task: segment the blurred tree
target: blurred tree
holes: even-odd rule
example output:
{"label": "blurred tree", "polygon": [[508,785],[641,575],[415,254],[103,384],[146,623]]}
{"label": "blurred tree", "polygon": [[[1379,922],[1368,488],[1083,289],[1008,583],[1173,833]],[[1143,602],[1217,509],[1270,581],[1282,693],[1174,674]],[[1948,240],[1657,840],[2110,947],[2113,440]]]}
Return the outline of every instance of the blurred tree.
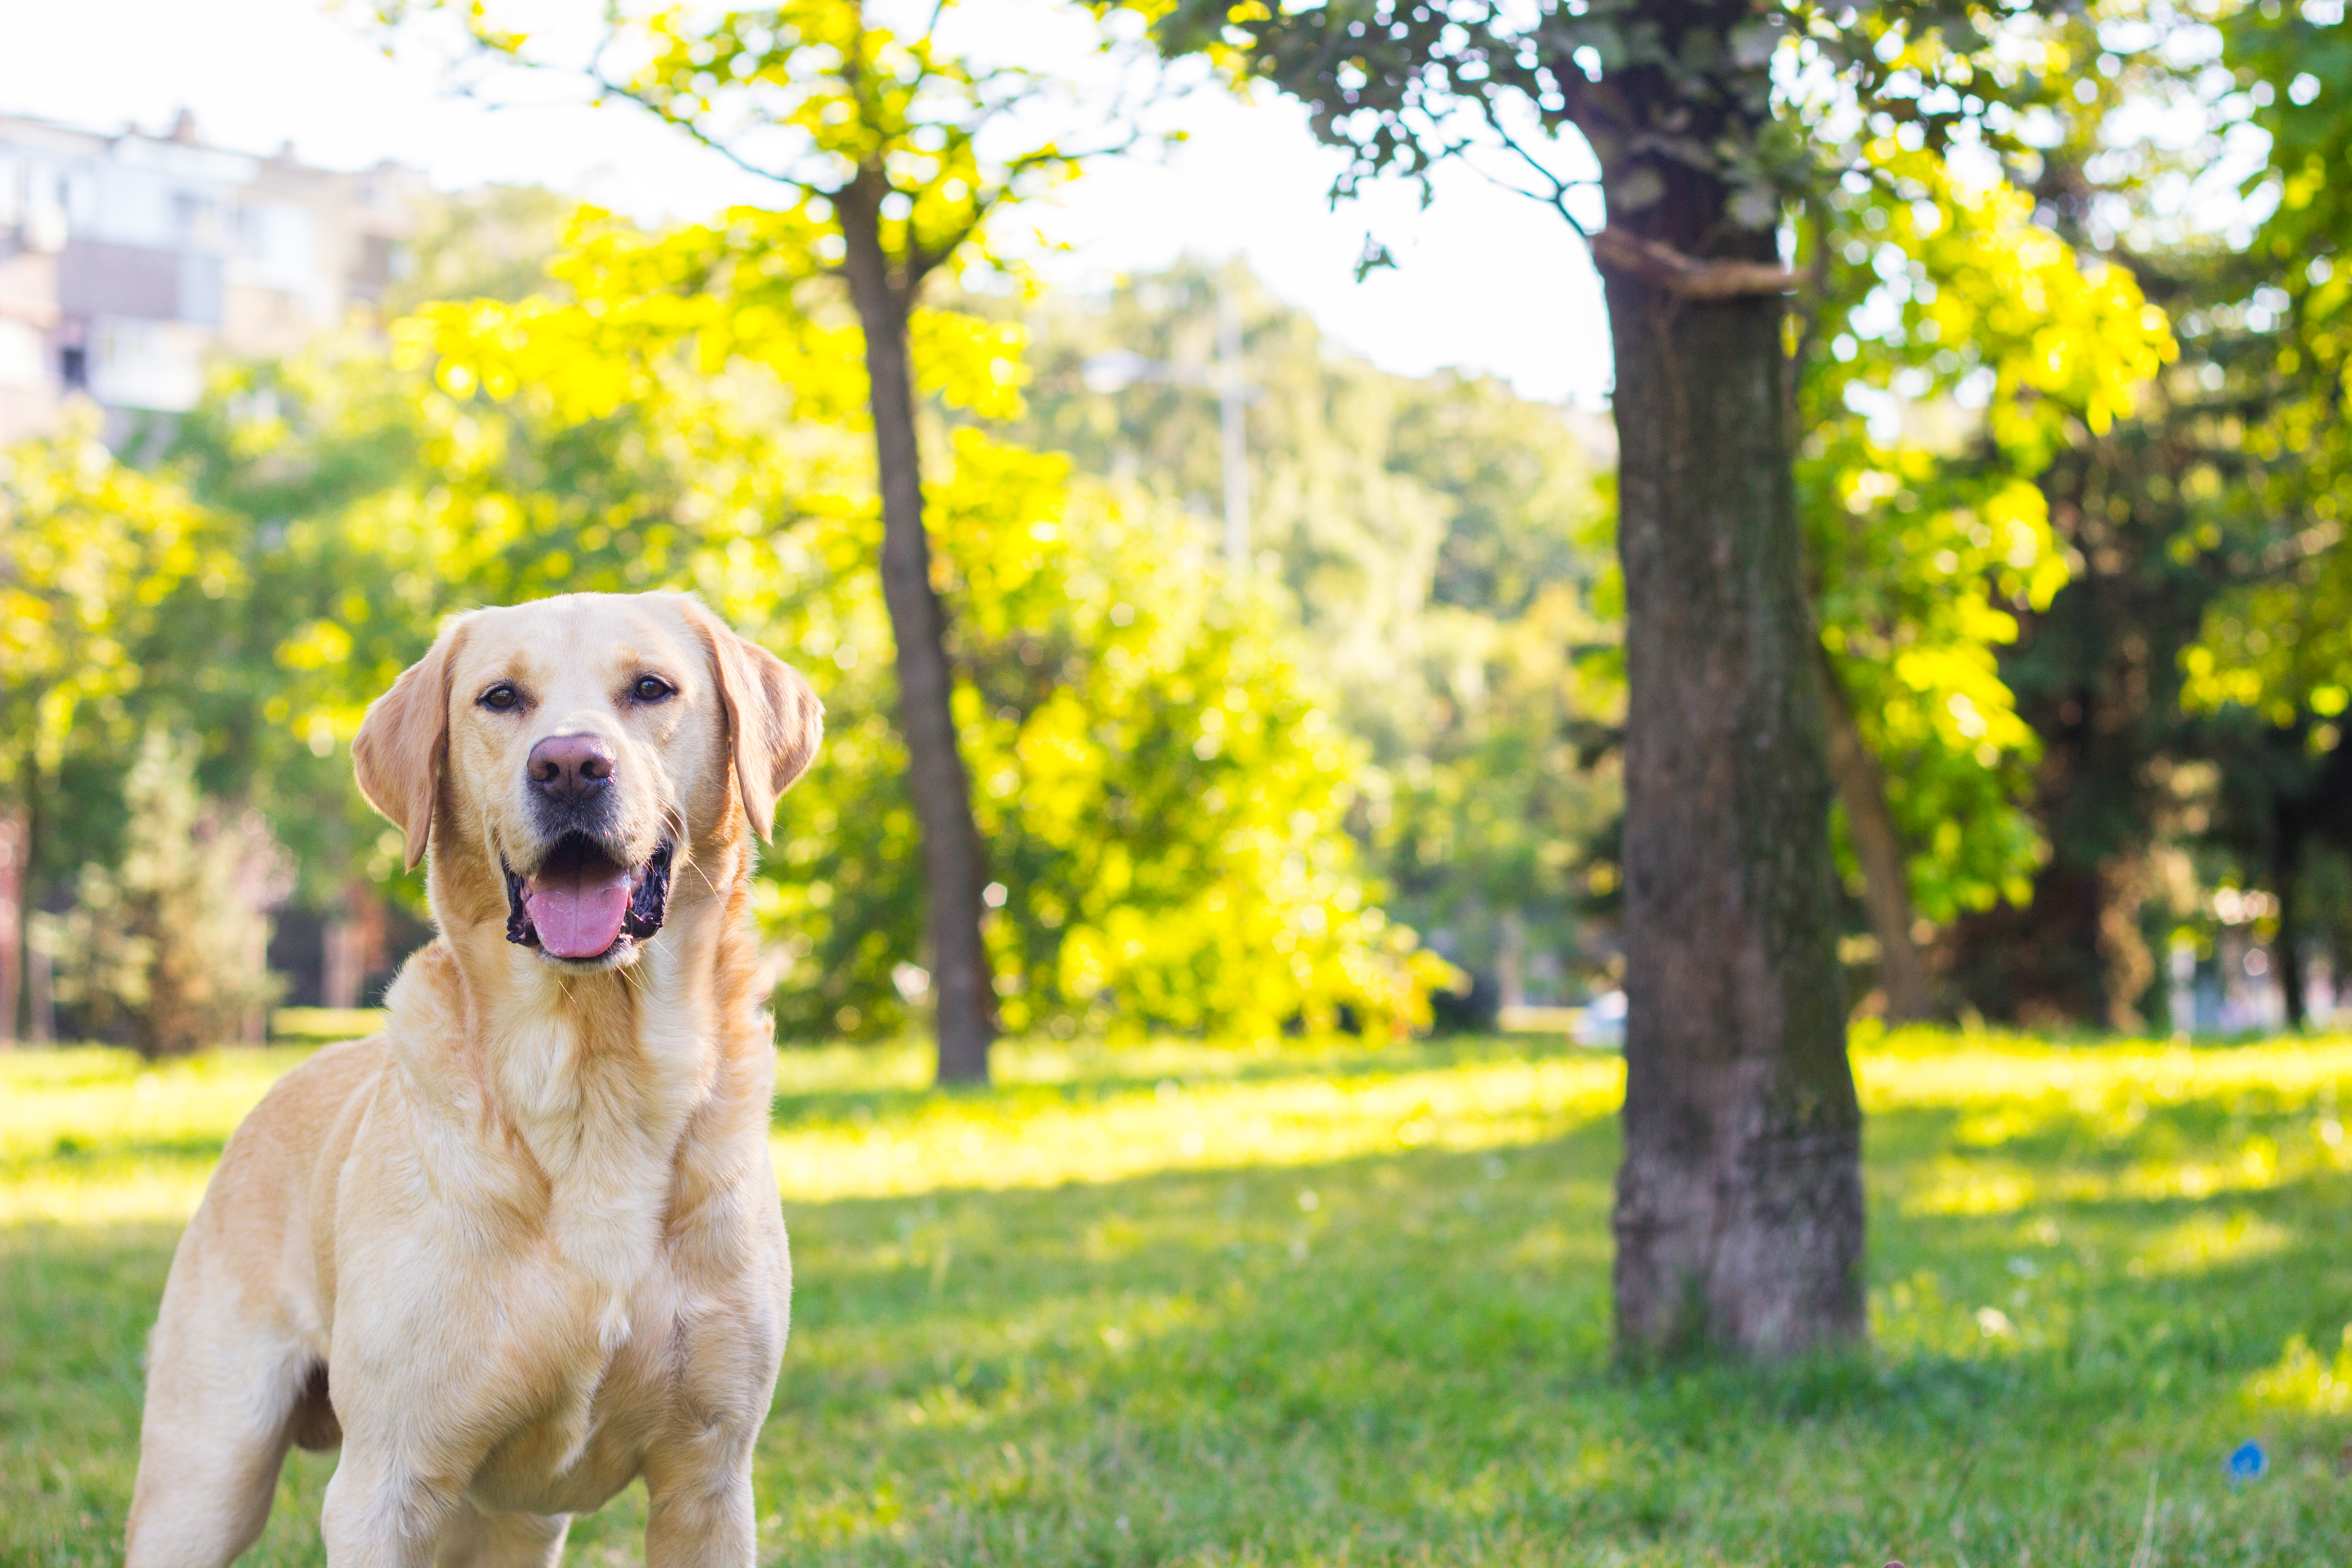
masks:
{"label": "blurred tree", "polygon": [[[2249,284],[2230,255],[2231,191],[2214,184],[2241,158],[2228,102],[2242,97],[2213,66],[2219,38],[2192,13],[2126,5],[2074,12],[2059,21],[2068,57],[2082,68],[2030,113],[2031,132],[2001,149],[2011,186],[2033,197],[2032,231],[2054,233],[2111,296],[2122,272],[2168,314],[2179,345],[2173,366],[2138,387],[2130,414],[2084,400],[2098,376],[2072,379],[2122,346],[2108,336],[2049,336],[2058,386],[2030,377],[2016,411],[2057,436],[2043,466],[2014,468],[2041,491],[2066,582],[2044,604],[1996,594],[1993,605],[2016,623],[2014,640],[1987,645],[2030,740],[2004,756],[1999,771],[2037,842],[2029,902],[1967,900],[1935,936],[1932,962],[1947,995],[1961,1007],[2036,1027],[2086,1022],[2137,1028],[2158,945],[2192,897],[2189,857],[2220,819],[2209,781],[2247,760],[2236,728],[2189,721],[2180,710],[2178,658],[2226,570],[2200,539],[2241,532],[2240,510],[2218,480],[2250,457],[2237,433],[2259,422],[2263,395],[2250,380],[2238,304]],[[2021,321],[2024,302],[2066,297],[2021,274],[2014,302],[1989,319]],[[1936,353],[1969,346],[1947,334]],[[1883,246],[1885,233],[1848,237]]]}
{"label": "blurred tree", "polygon": [[68,864],[55,847],[56,781],[76,751],[100,745],[128,721],[122,700],[143,679],[135,647],[184,584],[204,598],[221,599],[236,581],[237,565],[205,516],[179,490],[121,467],[98,440],[94,408],[74,412],[62,434],[0,451],[0,787],[20,826],[12,836],[14,882],[10,950],[0,962],[0,990],[9,1004],[0,1037],[14,1037],[20,1025],[40,1038],[48,1025],[24,983],[37,957],[26,947],[39,895],[48,878]]}
{"label": "blurred tree", "polygon": [[[1609,441],[1601,421],[1521,400],[1498,382],[1445,374],[1417,379],[1389,374],[1335,351],[1305,313],[1269,300],[1244,272],[1191,264],[1127,279],[1097,300],[1048,295],[1027,310],[1035,371],[1008,434],[1070,454],[1077,466],[1169,509],[1203,513],[1222,485],[1216,404],[1193,390],[1148,381],[1108,395],[1088,388],[1085,363],[1117,349],[1167,362],[1206,364],[1213,354],[1219,291],[1235,302],[1250,384],[1249,493],[1260,584],[1288,601],[1311,665],[1334,691],[1339,725],[1363,743],[1371,763],[1352,822],[1375,852],[1390,910],[1478,977],[1472,994],[1442,999],[1449,1017],[1492,1028],[1498,1001],[1566,1000],[1604,973],[1614,946],[1596,918],[1613,882],[1619,683],[1576,655],[1607,648],[1615,635],[1592,606],[1606,549],[1598,533],[1607,506],[1595,468]],[[1186,542],[1207,537],[1196,521],[1176,524]]]}
{"label": "blurred tree", "polygon": [[[955,678],[927,531],[912,345],[923,289],[937,271],[985,260],[987,225],[1002,207],[1074,172],[1078,154],[1034,132],[1048,82],[1023,68],[987,68],[947,54],[938,41],[944,3],[918,34],[869,25],[856,0],[800,0],[778,7],[715,12],[676,6],[633,18],[614,7],[588,73],[601,94],[633,102],[788,195],[782,210],[735,212],[725,226],[691,238],[704,278],[720,275],[749,310],[775,310],[812,279],[838,279],[862,336],[865,385],[885,521],[879,559],[896,651],[900,716],[923,847],[940,1079],[984,1081],[996,1021],[982,927],[989,873],[953,714]],[[473,41],[494,55],[545,66],[529,36],[501,27],[478,4],[461,12]],[[610,54],[636,59],[635,69],[612,75],[600,63]],[[395,20],[411,7],[389,5],[383,14]]]}
{"label": "blurred tree", "polygon": [[2087,261],[2032,216],[2032,199],[2006,185],[1958,182],[1943,163],[1887,136],[1864,147],[1872,177],[1822,194],[1823,215],[1800,255],[1821,281],[1800,359],[1798,485],[1821,634],[1830,672],[1829,753],[1890,1020],[1917,1020],[1934,1007],[1914,921],[1944,927],[1964,911],[2026,902],[2046,847],[2026,806],[2038,745],[2000,675],[1995,651],[2017,639],[2020,615],[2044,610],[2069,574],[2038,482],[2079,437],[2104,436],[2175,350],[2168,326],[2124,268]]}
{"label": "blurred tree", "polygon": [[544,287],[547,265],[560,247],[579,204],[577,198],[537,185],[494,184],[456,193],[432,193],[420,201],[415,227],[405,247],[406,266],[378,301],[384,321],[395,320],[432,301],[475,298],[520,300]]}
{"label": "blurred tree", "polygon": [[85,865],[79,875],[75,908],[55,925],[49,944],[61,959],[57,1000],[75,1007],[85,1038],[127,1038],[143,1058],[182,1055],[226,1041],[260,1042],[264,1013],[277,988],[267,968],[268,908],[287,891],[292,868],[258,812],[235,813],[198,795],[194,776],[195,745],[148,729],[122,789],[130,821],[124,850],[118,865]]}
{"label": "blurred tree", "polygon": [[2231,397],[2220,459],[2200,465],[2191,484],[2236,516],[2204,520],[2179,550],[2227,585],[2206,607],[2199,638],[2181,656],[2189,707],[2210,717],[2204,733],[2238,737],[2241,746],[2218,750],[2222,784],[2218,827],[2257,880],[2269,882],[2279,902],[2273,945],[2291,1021],[2300,1027],[2305,1012],[2305,942],[2310,924],[2302,868],[2314,843],[2352,849],[2352,758],[2343,744],[2343,717],[2352,700],[2352,551],[2344,543],[2352,509],[2352,205],[2341,175],[2352,155],[2352,28],[2338,0],[2310,0],[2299,5],[2263,5],[2233,11],[2223,30],[2235,114],[2267,134],[2267,160],[2249,188],[2270,211],[2214,304],[2215,326],[2237,337],[2241,352],[2215,373]]}
{"label": "blurred tree", "polygon": [[[235,592],[209,602],[182,595],[166,604],[141,644],[142,719],[202,737],[198,783],[206,794],[264,812],[301,868],[294,900],[317,910],[339,910],[355,881],[364,881],[383,826],[352,793],[349,758],[340,753],[364,707],[446,606],[427,563],[400,551],[392,534],[357,524],[382,495],[421,481],[432,458],[433,428],[415,378],[397,374],[370,337],[339,334],[284,360],[222,367],[203,402],[180,421],[165,455],[166,468],[234,532],[242,575]],[[421,909],[421,883],[405,889]]]}
{"label": "blurred tree", "polygon": [[[1223,588],[1205,541],[1161,510],[1066,479],[1066,463],[959,430],[951,476],[933,485],[929,504],[941,524],[941,589],[955,612],[953,654],[971,679],[957,694],[959,722],[976,773],[980,817],[1003,879],[987,890],[996,991],[1010,1027],[1131,1037],[1151,1027],[1265,1038],[1292,1025],[1319,1031],[1349,1022],[1375,1040],[1429,1021],[1427,994],[1451,973],[1384,915],[1343,826],[1358,763],[1353,746],[1307,689],[1275,605]],[[871,1017],[886,998],[844,995],[875,932],[858,922],[872,880],[891,860],[870,842],[880,814],[851,805],[896,795],[902,766],[860,723],[832,764],[846,773],[812,826],[782,844],[770,912],[793,935],[790,1007],[845,1001]]]}
{"label": "blurred tree", "polygon": [[[2330,498],[2333,386],[2310,373],[2325,345],[2303,342],[2288,291],[2331,275],[2342,226],[2307,216],[2292,172],[2327,167],[2325,74],[2341,56],[2341,22],[2328,7],[2236,7],[2220,33],[2194,15],[2123,8],[2083,19],[2080,51],[2091,66],[2044,120],[2034,151],[2013,158],[2017,181],[2036,194],[2039,218],[2077,245],[2126,265],[2174,319],[2182,355],[2134,416],[2103,434],[2075,429],[2041,482],[2074,578],[2044,609],[2028,611],[2000,671],[2040,742],[2033,813],[2051,847],[2028,907],[1968,914],[1940,944],[1954,990],[1984,1012],[2033,1025],[2087,1017],[2118,1027],[2144,1026],[2158,945],[2210,930],[2194,895],[2197,875],[2280,890],[2281,917],[2264,922],[2291,1017],[2302,1014],[2303,860],[2335,835],[2341,793],[2326,717],[2303,700],[2328,683],[2253,678],[2239,654],[2252,643],[2267,658],[2300,640],[2301,616],[2320,605],[2309,548],[2342,500]],[[2259,172],[2241,195],[2212,184],[2252,153]],[[2162,136],[2146,134],[2154,104],[2167,105]]]}
{"label": "blurred tree", "polygon": [[2210,760],[2242,754],[2228,727],[2189,722],[2182,712],[2179,655],[2195,638],[2203,607],[2220,586],[2221,569],[2195,541],[2203,530],[2237,526],[2209,491],[2216,458],[2231,463],[2232,395],[2218,395],[2203,384],[2232,351],[2204,310],[2210,280],[2186,276],[2164,290],[2181,340],[2182,360],[2144,396],[2138,414],[2098,437],[2079,434],[2041,479],[2053,531],[2072,565],[2070,579],[2044,608],[2019,613],[2021,636],[2001,656],[2000,674],[2036,740],[2030,809],[2049,854],[2032,878],[2032,900],[1967,912],[1938,939],[1938,960],[1956,997],[1985,1015],[2039,1028],[2075,1021],[2128,1029],[2143,1024],[2142,996],[2156,976],[2147,921],[2172,924],[2169,863],[2214,824]]}

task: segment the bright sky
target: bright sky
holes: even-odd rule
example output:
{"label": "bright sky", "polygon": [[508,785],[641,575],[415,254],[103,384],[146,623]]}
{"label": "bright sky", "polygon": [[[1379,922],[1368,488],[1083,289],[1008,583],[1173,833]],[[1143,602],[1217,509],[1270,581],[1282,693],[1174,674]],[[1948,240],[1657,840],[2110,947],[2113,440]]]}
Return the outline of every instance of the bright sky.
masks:
{"label": "bright sky", "polygon": [[[1191,254],[1217,260],[1239,253],[1277,295],[1309,310],[1337,342],[1401,374],[1454,366],[1504,375],[1527,396],[1598,406],[1609,382],[1609,349],[1598,281],[1574,236],[1555,214],[1463,168],[1442,174],[1432,207],[1402,189],[1329,210],[1325,199],[1335,159],[1315,144],[1297,107],[1271,96],[1251,106],[1203,91],[1177,114],[1191,138],[1164,157],[1105,163],[1066,192],[1044,226],[1074,248],[1050,264],[1052,276],[1076,287]],[[100,130],[166,127],[178,106],[193,109],[205,141],[262,153],[290,139],[307,163],[359,167],[388,157],[419,168],[448,190],[492,180],[547,184],[645,217],[697,216],[732,201],[764,199],[766,187],[626,108],[589,109],[540,89],[538,107],[493,107],[448,92],[436,64],[419,50],[387,59],[378,37],[310,0],[0,0],[0,108]],[[1401,264],[1358,285],[1351,273],[1370,228]],[[1002,4],[1009,26],[1026,32],[1039,15],[1029,0],[969,0],[969,16]],[[509,102],[535,89],[508,87]]]}

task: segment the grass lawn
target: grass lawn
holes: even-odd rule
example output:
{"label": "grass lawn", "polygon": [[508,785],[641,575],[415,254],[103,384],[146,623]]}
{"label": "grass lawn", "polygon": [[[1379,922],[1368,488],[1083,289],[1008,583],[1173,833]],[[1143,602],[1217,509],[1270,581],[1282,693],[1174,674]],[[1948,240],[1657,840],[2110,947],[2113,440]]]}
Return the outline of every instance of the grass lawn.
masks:
{"label": "grass lawn", "polygon": [[[798,1564],[1488,1563],[2340,1564],[2351,1558],[2352,1154],[2337,1106],[2352,1086],[2352,1042],[2196,1049],[1908,1034],[1856,1052],[1869,1121],[1871,1352],[1763,1371],[1705,1365],[1634,1378],[1609,1360],[1608,1222],[1622,1070],[1614,1058],[1519,1042],[1345,1054],[1006,1047],[996,1089],[934,1096],[914,1052],[792,1052],[783,1057],[773,1136],[798,1274],[794,1335],[758,1463],[763,1560]],[[299,1051],[224,1053],[153,1071],[100,1050],[0,1056],[0,1564],[113,1563],[133,1468],[143,1342],[175,1235],[234,1121]],[[316,1512],[332,1457],[296,1457],[255,1563],[319,1563]],[[635,1490],[574,1527],[569,1563],[635,1562],[643,1498]],[[2249,1436],[2270,1450],[2268,1476],[2233,1487],[2223,1457]]]}

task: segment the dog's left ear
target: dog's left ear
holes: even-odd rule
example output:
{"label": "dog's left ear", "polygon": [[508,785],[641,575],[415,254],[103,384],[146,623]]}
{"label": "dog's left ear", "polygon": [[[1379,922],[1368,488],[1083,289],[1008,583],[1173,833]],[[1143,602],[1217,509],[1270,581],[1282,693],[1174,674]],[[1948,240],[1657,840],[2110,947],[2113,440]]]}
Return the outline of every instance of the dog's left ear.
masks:
{"label": "dog's left ear", "polygon": [[812,763],[823,736],[823,706],[804,677],[764,647],[737,634],[695,600],[684,599],[681,605],[710,647],[727,720],[732,764],[744,809],[762,843],[770,839],[777,800]]}
{"label": "dog's left ear", "polygon": [[449,668],[464,634],[462,621],[445,625],[431,650],[399,676],[391,689],[371,704],[352,745],[358,784],[370,804],[405,833],[406,867],[413,869],[425,855],[435,817],[448,736]]}

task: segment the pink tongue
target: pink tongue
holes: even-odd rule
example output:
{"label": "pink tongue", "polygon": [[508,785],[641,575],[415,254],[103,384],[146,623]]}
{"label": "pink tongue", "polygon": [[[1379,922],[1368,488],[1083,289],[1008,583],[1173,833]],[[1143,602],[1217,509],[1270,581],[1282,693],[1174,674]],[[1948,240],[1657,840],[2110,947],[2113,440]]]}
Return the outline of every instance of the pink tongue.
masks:
{"label": "pink tongue", "polygon": [[570,869],[547,871],[526,885],[525,904],[544,951],[557,957],[584,958],[601,955],[617,941],[630,898],[629,875],[625,867],[591,873]]}

